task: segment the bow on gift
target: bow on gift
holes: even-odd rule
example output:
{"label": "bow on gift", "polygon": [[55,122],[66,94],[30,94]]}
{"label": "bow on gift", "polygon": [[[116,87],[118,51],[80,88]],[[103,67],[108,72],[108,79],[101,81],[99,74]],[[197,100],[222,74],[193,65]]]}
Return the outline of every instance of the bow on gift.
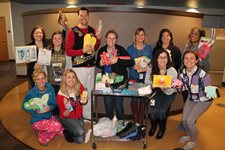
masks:
{"label": "bow on gift", "polygon": [[205,86],[204,92],[206,93],[206,97],[210,99],[217,98],[215,97],[220,97],[218,90],[218,87],[214,86],[207,86],[206,88]]}

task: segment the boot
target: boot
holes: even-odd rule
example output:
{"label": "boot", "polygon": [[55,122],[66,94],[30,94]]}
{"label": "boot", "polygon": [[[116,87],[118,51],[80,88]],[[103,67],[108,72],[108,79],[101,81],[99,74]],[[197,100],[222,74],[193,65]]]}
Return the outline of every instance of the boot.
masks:
{"label": "boot", "polygon": [[151,128],[148,134],[149,136],[153,136],[154,135],[157,128],[157,120],[154,120],[150,119]]}
{"label": "boot", "polygon": [[144,120],[145,112],[146,106],[144,102],[140,102],[139,105],[139,112],[138,116],[139,120],[138,118],[140,124],[143,124]]}
{"label": "boot", "polygon": [[165,132],[166,126],[166,119],[162,120],[159,120],[159,129],[158,133],[156,137],[156,139],[161,139],[163,136]]}
{"label": "boot", "polygon": [[133,115],[133,119],[134,123],[138,123],[138,103],[131,103],[131,107]]}

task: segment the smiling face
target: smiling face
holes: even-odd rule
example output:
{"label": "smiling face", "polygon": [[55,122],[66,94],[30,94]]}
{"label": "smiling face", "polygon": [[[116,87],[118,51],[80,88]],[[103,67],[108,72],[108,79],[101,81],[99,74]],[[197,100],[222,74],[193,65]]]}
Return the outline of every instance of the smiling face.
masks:
{"label": "smiling face", "polygon": [[144,43],[145,39],[145,33],[142,31],[138,32],[135,36],[135,39],[136,43]]}
{"label": "smiling face", "polygon": [[160,53],[157,61],[158,61],[158,67],[161,68],[166,68],[166,66],[168,62],[168,58],[166,52],[162,52],[161,55]]}
{"label": "smiling face", "polygon": [[192,43],[196,43],[199,42],[200,38],[201,38],[200,35],[199,29],[195,28],[191,31],[189,38]]}
{"label": "smiling face", "polygon": [[37,41],[41,41],[43,38],[43,33],[41,29],[39,28],[38,28],[34,31],[33,36],[34,40]]}
{"label": "smiling face", "polygon": [[45,74],[44,73],[40,73],[36,76],[35,77],[34,82],[35,82],[38,88],[38,89],[43,90],[45,89],[45,84],[47,80]]}
{"label": "smiling face", "polygon": [[194,53],[186,53],[184,56],[183,62],[185,67],[186,67],[186,69],[190,71],[195,67],[198,62],[198,61]]}
{"label": "smiling face", "polygon": [[63,43],[62,35],[60,34],[55,34],[53,37],[52,41],[55,47],[61,47],[62,41]]}
{"label": "smiling face", "polygon": [[162,43],[167,45],[168,44],[170,43],[171,38],[169,33],[168,32],[164,32],[162,35]]}
{"label": "smiling face", "polygon": [[79,23],[83,26],[87,26],[88,25],[89,17],[88,12],[85,10],[80,10],[78,16]]}
{"label": "smiling face", "polygon": [[76,79],[75,78],[75,74],[72,72],[68,72],[65,78],[65,80],[67,87],[74,87]]}
{"label": "smiling face", "polygon": [[106,42],[108,47],[114,47],[116,43],[117,39],[115,34],[113,33],[109,33],[106,38]]}

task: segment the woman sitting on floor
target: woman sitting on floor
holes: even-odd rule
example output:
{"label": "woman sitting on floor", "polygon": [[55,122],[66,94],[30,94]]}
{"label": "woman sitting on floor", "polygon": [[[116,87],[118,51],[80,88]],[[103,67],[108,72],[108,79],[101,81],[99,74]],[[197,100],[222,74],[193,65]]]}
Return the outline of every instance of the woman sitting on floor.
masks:
{"label": "woman sitting on floor", "polygon": [[45,72],[42,70],[38,69],[34,71],[32,76],[35,83],[35,85],[32,89],[28,91],[23,102],[22,107],[27,112],[31,113],[31,123],[32,127],[36,132],[38,136],[38,139],[41,145],[46,145],[57,135],[63,135],[63,129],[60,123],[53,115],[52,117],[52,111],[55,107],[56,106],[56,102],[55,93],[53,88],[47,81]]}

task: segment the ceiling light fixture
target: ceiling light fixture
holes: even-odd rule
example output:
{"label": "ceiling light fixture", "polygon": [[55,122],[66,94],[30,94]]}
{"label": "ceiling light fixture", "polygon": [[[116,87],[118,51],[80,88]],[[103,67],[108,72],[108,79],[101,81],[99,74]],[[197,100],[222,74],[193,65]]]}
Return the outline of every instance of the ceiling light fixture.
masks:
{"label": "ceiling light fixture", "polygon": [[145,0],[137,0],[136,2],[137,8],[144,8],[145,2]]}
{"label": "ceiling light fixture", "polygon": [[200,13],[197,9],[193,8],[190,8],[185,11],[187,12],[196,13]]}

